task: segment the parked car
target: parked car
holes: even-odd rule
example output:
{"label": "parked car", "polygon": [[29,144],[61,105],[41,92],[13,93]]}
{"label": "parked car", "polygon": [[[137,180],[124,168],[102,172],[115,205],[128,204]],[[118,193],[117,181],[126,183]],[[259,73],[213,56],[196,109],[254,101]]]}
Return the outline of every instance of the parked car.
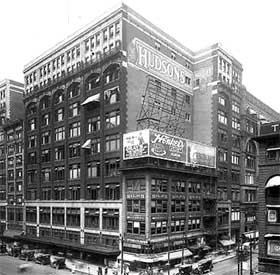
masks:
{"label": "parked car", "polygon": [[3,254],[7,252],[6,245],[5,243],[1,242],[0,245],[0,253]]}
{"label": "parked car", "polygon": [[21,247],[19,243],[15,242],[13,243],[6,244],[8,245],[6,247],[8,255],[15,257],[18,257],[19,256],[21,251]]}
{"label": "parked car", "polygon": [[51,255],[50,258],[50,263],[51,267],[58,269],[66,267],[65,266],[65,258],[60,256]]}
{"label": "parked car", "polygon": [[30,261],[34,259],[35,250],[27,249],[23,249],[22,248],[21,253],[19,256],[20,259]]}
{"label": "parked car", "polygon": [[50,264],[50,254],[39,253],[35,253],[34,256],[34,258],[35,262],[40,264],[45,265]]}
{"label": "parked car", "polygon": [[213,267],[212,259],[210,258],[206,259],[204,259],[199,261],[199,262],[191,264],[185,264],[179,267],[179,275],[200,275],[208,273],[212,271]]}

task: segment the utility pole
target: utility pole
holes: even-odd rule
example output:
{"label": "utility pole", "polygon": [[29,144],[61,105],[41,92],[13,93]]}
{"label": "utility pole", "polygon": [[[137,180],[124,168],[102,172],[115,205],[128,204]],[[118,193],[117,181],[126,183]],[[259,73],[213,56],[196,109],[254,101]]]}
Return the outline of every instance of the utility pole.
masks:
{"label": "utility pole", "polygon": [[253,275],[253,271],[252,260],[252,247],[253,243],[251,239],[250,240],[250,275]]}
{"label": "utility pole", "polygon": [[122,234],[120,234],[121,248],[121,275],[123,274],[123,238]]}

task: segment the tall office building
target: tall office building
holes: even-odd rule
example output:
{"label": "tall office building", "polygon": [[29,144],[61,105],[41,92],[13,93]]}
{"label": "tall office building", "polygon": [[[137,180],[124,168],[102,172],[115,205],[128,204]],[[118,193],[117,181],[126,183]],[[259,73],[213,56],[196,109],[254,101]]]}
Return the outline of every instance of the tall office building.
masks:
{"label": "tall office building", "polygon": [[199,53],[195,63],[194,70],[193,135],[193,139],[198,141],[205,142],[217,147],[217,165],[218,179],[217,183],[218,215],[218,227],[217,227],[219,238],[225,238],[230,237],[233,243],[243,234],[248,237],[255,238],[259,235],[256,228],[257,194],[257,185],[256,181],[257,171],[257,155],[258,153],[257,144],[250,139],[257,133],[260,124],[269,121],[273,121],[279,119],[279,113],[278,113],[248,92],[242,82],[242,65],[231,55],[217,44],[203,50]]}
{"label": "tall office building", "polygon": [[[23,191],[22,186],[17,190],[16,183],[14,183],[16,176],[16,171],[15,166],[19,167],[21,164],[15,162],[17,158],[22,152],[16,151],[16,144],[13,142],[21,143],[23,140],[22,133],[23,129],[22,120],[20,127],[15,134],[14,138],[13,140],[9,129],[9,139],[4,125],[13,125],[18,128],[18,119],[22,119],[24,116],[24,111],[23,98],[24,86],[23,84],[13,80],[6,79],[1,81],[0,82],[0,235],[5,234],[3,233],[9,229],[14,230],[20,229],[16,233],[22,233],[23,229],[22,218],[22,214],[18,214],[18,211],[23,212],[22,206],[22,202],[19,198]],[[22,209],[20,210],[11,211],[7,209],[13,207]],[[15,221],[19,217],[19,223]],[[21,134],[17,136],[19,130]],[[18,182],[22,180],[17,178]],[[14,231],[11,235],[16,232]]]}
{"label": "tall office building", "polygon": [[[48,243],[54,246],[63,246],[76,251],[93,253],[102,260],[116,257],[122,248],[127,253],[126,260],[151,263],[170,260],[181,260],[183,248],[187,256],[206,244],[217,245],[218,237],[232,239],[240,233],[240,192],[257,188],[252,181],[249,187],[242,180],[245,175],[241,163],[246,156],[242,132],[249,138],[252,124],[254,131],[260,117],[250,111],[255,109],[268,120],[279,115],[246,92],[242,84],[242,65],[217,44],[198,52],[191,51],[122,3],[122,5],[60,43],[25,66],[25,165],[26,229],[24,238],[31,241]],[[218,187],[216,196],[215,154],[213,146],[217,147],[217,165],[219,169]],[[216,209],[216,198],[219,198],[218,215],[206,209]],[[249,145],[248,156],[254,155]],[[248,173],[254,171],[248,165]],[[218,225],[219,237],[215,234]],[[159,250],[165,252],[158,257]],[[204,142],[198,144],[190,140]],[[166,157],[168,151],[172,157]],[[158,146],[152,147],[155,142]]]}

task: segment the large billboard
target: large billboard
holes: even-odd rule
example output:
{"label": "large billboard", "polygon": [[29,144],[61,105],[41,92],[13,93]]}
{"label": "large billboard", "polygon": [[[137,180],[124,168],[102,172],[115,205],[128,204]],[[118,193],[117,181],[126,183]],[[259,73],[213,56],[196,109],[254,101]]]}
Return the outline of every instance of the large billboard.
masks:
{"label": "large billboard", "polygon": [[123,160],[145,157],[152,157],[184,163],[187,165],[194,165],[215,168],[216,166],[216,151],[214,147],[182,138],[163,133],[149,129],[137,131],[128,133],[123,135]]}

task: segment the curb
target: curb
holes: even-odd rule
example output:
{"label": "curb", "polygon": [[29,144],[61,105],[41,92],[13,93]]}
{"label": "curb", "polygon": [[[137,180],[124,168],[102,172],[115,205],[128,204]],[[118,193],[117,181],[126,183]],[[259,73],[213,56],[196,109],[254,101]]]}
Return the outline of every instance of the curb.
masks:
{"label": "curb", "polygon": [[230,255],[223,258],[219,259],[213,259],[213,264],[214,264],[227,260],[235,257],[237,255]]}

